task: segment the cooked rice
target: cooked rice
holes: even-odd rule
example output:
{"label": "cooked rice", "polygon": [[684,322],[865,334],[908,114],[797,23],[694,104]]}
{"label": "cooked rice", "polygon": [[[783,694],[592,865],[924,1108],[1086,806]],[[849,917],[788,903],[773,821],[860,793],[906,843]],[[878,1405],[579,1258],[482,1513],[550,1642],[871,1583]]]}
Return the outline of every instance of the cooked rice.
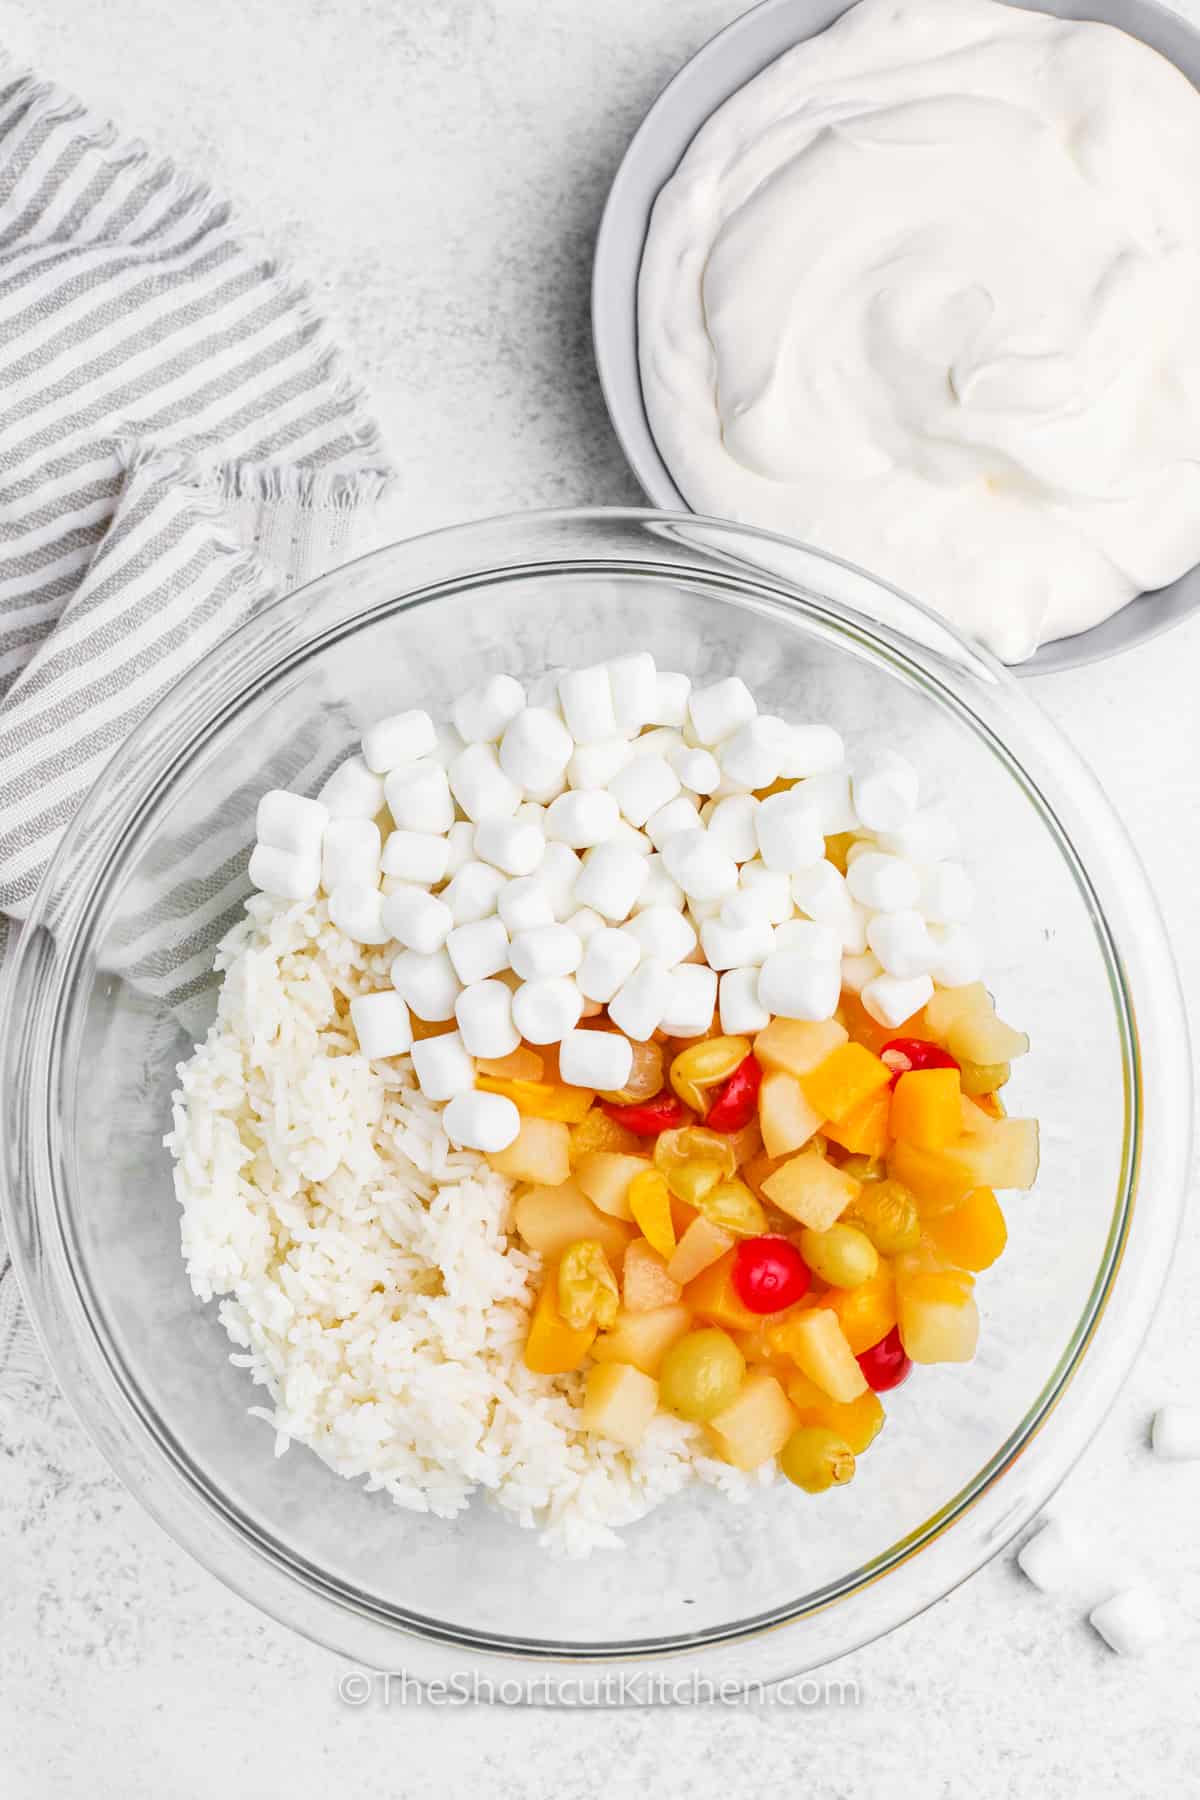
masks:
{"label": "cooked rice", "polygon": [[636,1451],[579,1430],[582,1376],[545,1377],[528,1372],[520,1356],[541,1261],[509,1234],[513,1186],[475,1153],[453,1150],[440,1126],[440,1111],[417,1089],[408,1056],[372,1063],[359,1053],[349,1019],[349,998],[388,984],[389,953],[357,946],[330,923],[324,901],[290,904],[259,893],[219,949],[216,968],[224,975],[217,1017],[201,1047],[180,1068],[170,1137],[188,1276],[200,1300],[221,1296],[218,1316],[238,1349],[232,1359],[269,1393],[272,1404],[249,1409],[274,1428],[276,1455],[301,1442],[339,1474],[385,1490],[404,1508],[450,1518],[463,1511],[476,1488],[523,1526],[541,1529],[547,1545],[575,1556],[621,1542],[614,1532],[697,1480],[743,1498],[772,1477],[772,1466],[747,1477],[705,1454],[699,1429],[659,1414]]}

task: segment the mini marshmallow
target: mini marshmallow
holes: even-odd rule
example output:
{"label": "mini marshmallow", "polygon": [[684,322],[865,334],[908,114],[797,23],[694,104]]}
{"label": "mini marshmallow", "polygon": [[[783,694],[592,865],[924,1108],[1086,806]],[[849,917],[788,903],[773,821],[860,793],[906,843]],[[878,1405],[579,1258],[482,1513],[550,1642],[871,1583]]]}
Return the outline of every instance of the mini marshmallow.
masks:
{"label": "mini marshmallow", "polygon": [[735,891],[738,884],[738,865],[730,855],[703,830],[695,830],[674,834],[666,840],[662,852],[664,863],[670,875],[681,887],[690,900],[703,901],[719,899]]}
{"label": "mini marshmallow", "polygon": [[654,849],[661,853],[667,840],[681,831],[691,831],[699,828],[699,813],[694,801],[681,794],[649,817],[645,826],[645,831]]}
{"label": "mini marshmallow", "polygon": [[580,908],[564,922],[580,939],[585,948],[592,937],[602,930],[609,929],[601,915],[589,908]]}
{"label": "mini marshmallow", "polygon": [[454,927],[446,937],[446,948],[459,980],[465,985],[491,977],[510,966],[508,933],[499,917],[491,916]]}
{"label": "mini marshmallow", "polygon": [[369,728],[362,738],[362,754],[368,768],[378,774],[386,775],[399,767],[416,762],[430,755],[437,745],[437,735],[433,722],[428,713],[422,710],[412,710],[384,718]]}
{"label": "mini marshmallow", "polygon": [[457,1094],[445,1108],[441,1118],[441,1124],[451,1144],[458,1148],[495,1154],[509,1147],[520,1134],[521,1116],[515,1105],[507,1096],[479,1091]]}
{"label": "mini marshmallow", "polygon": [[768,715],[759,715],[740,726],[720,744],[718,759],[724,779],[745,790],[769,787],[780,775],[784,740],[787,728],[782,720]]}
{"label": "mini marshmallow", "polygon": [[853,908],[853,903],[844,877],[834,865],[824,859],[791,875],[791,894],[797,908],[809,918],[825,924],[839,927]]}
{"label": "mini marshmallow", "polygon": [[635,906],[635,915],[654,906],[667,906],[680,912],[684,904],[683,891],[668,873],[659,853],[653,852],[647,859],[647,877]]}
{"label": "mini marshmallow", "polygon": [[1035,1587],[1044,1592],[1057,1593],[1069,1587],[1077,1572],[1077,1561],[1074,1547],[1059,1523],[1053,1520],[1047,1522],[1021,1547],[1016,1559],[1021,1571]]}
{"label": "mini marshmallow", "polygon": [[896,830],[876,834],[879,848],[918,864],[927,864],[940,862],[954,855],[957,847],[957,834],[951,820],[940,810],[929,808],[918,811]]}
{"label": "mini marshmallow", "polygon": [[609,1019],[629,1037],[639,1042],[646,1042],[661,1025],[670,989],[671,973],[663,963],[648,958],[637,965],[608,1004]]}
{"label": "mini marshmallow", "polygon": [[468,924],[490,917],[497,909],[499,898],[506,885],[506,879],[501,871],[483,862],[471,861],[464,865],[442,891],[441,898],[450,909],[456,926]]}
{"label": "mini marshmallow", "polygon": [[668,754],[668,760],[683,788],[700,795],[709,795],[719,786],[722,778],[722,768],[709,750],[682,745]]}
{"label": "mini marshmallow", "polygon": [[735,930],[744,930],[756,925],[770,925],[763,896],[739,887],[738,891],[721,899],[718,913],[714,915],[724,927]]}
{"label": "mini marshmallow", "polygon": [[589,852],[576,882],[574,891],[577,904],[588,906],[613,922],[619,923],[629,916],[646,880],[646,860],[624,844],[605,843]]}
{"label": "mini marshmallow", "polygon": [[527,703],[529,707],[550,712],[561,722],[562,713],[558,695],[558,682],[565,670],[560,665],[548,668],[528,685]]}
{"label": "mini marshmallow", "polygon": [[319,854],[300,856],[259,843],[250,854],[247,876],[255,888],[277,897],[294,901],[314,898],[321,881],[321,860]]}
{"label": "mini marshmallow", "polygon": [[855,807],[862,824],[869,830],[894,831],[902,827],[916,810],[919,790],[919,776],[913,765],[898,752],[884,748],[856,760],[852,776],[852,791]]}
{"label": "mini marshmallow", "polygon": [[549,842],[537,873],[537,879],[549,897],[555,921],[563,922],[580,904],[575,898],[575,887],[582,868],[581,860],[570,847],[556,842]]}
{"label": "mini marshmallow", "polygon": [[712,969],[722,971],[744,966],[760,966],[775,950],[775,930],[765,918],[760,917],[741,927],[724,924],[720,918],[708,919],[702,926],[700,936],[706,960]]}
{"label": "mini marshmallow", "polygon": [[455,701],[452,711],[454,726],[465,743],[498,743],[508,725],[525,707],[526,699],[524,690],[520,683],[507,674],[499,674],[491,677],[480,686],[462,695]]}
{"label": "mini marshmallow", "polygon": [[806,919],[792,919],[783,923],[775,931],[775,947],[779,950],[806,956],[813,960],[829,963],[837,962],[842,954],[841,936],[837,928]]}
{"label": "mini marshmallow", "polygon": [[808,778],[841,769],[845,760],[845,747],[840,735],[831,727],[820,724],[788,725],[780,743],[779,777],[786,779]]}
{"label": "mini marshmallow", "polygon": [[547,708],[531,706],[516,716],[506,729],[500,744],[499,757],[501,769],[514,782],[533,795],[565,784],[565,772],[574,747],[572,737],[560,718]]}
{"label": "mini marshmallow", "polygon": [[517,933],[512,939],[509,956],[511,967],[524,980],[533,980],[544,977],[570,975],[579,967],[583,954],[583,941],[564,924],[553,923]]}
{"label": "mini marshmallow", "polygon": [[568,791],[553,801],[548,810],[546,828],[548,837],[578,850],[590,848],[608,840],[615,833],[620,817],[618,802],[611,793],[600,790]]}
{"label": "mini marshmallow", "polygon": [[455,1014],[464,1047],[473,1056],[485,1058],[501,1058],[516,1050],[521,1040],[512,1018],[513,993],[503,981],[488,979],[469,985],[459,994],[455,1006]]}
{"label": "mini marshmallow", "polygon": [[344,881],[370,886],[378,884],[381,870],[381,833],[373,820],[353,818],[332,819],[325,829],[322,850],[322,883],[328,893]]}
{"label": "mini marshmallow", "polygon": [[651,815],[657,813],[680,794],[679,778],[666,760],[658,755],[636,757],[613,777],[607,790],[617,803],[624,818],[635,827],[645,826]]}
{"label": "mini marshmallow", "polygon": [[960,987],[980,979],[983,965],[976,939],[962,926],[934,926],[929,927],[929,933],[934,946],[934,956],[928,970],[937,984],[947,987]]}
{"label": "mini marshmallow", "polygon": [[373,819],[383,808],[385,801],[383,778],[369,769],[361,756],[351,756],[332,773],[319,792],[318,799],[326,807],[331,818],[358,818]]}
{"label": "mini marshmallow", "polygon": [[844,854],[844,861],[847,872],[854,862],[861,856],[879,851],[879,847],[876,841],[869,837],[860,837],[846,847]]}
{"label": "mini marshmallow", "polygon": [[945,861],[919,869],[920,889],[917,907],[928,921],[941,924],[959,924],[969,918],[974,907],[975,889],[970,876],[959,862]]}
{"label": "mini marshmallow", "polygon": [[755,822],[760,803],[752,794],[742,794],[719,800],[715,805],[707,823],[708,837],[739,864],[753,860],[759,851]]}
{"label": "mini marshmallow", "polygon": [[811,806],[799,796],[799,790],[788,790],[769,797],[760,803],[754,818],[757,840],[763,862],[769,870],[791,874],[819,862],[824,856],[824,837],[819,819]]}
{"label": "mini marshmallow", "polygon": [[411,1052],[413,1065],[422,1093],[430,1100],[441,1102],[473,1091],[475,1078],[474,1062],[459,1031],[414,1041]]}
{"label": "mini marshmallow", "polygon": [[867,926],[867,942],[888,975],[905,978],[928,974],[937,956],[937,951],[920,912],[908,910],[892,913],[876,914]]}
{"label": "mini marshmallow", "polygon": [[468,862],[474,860],[474,835],[475,827],[469,819],[455,822],[446,835],[447,856],[444,880],[452,879]]}
{"label": "mini marshmallow", "polygon": [[874,953],[869,951],[844,955],[842,961],[842,986],[850,992],[860,996],[865,986],[883,974],[882,967]]}
{"label": "mini marshmallow", "polygon": [[489,744],[474,744],[468,746],[452,764],[448,773],[449,787],[462,810],[473,823],[491,817],[513,817],[523,799],[522,788],[501,769],[496,748]]}
{"label": "mini marshmallow", "polygon": [[787,920],[792,914],[792,879],[786,871],[770,870],[760,860],[756,859],[742,865],[739,872],[739,889],[760,907],[770,923],[777,925]]}
{"label": "mini marshmallow", "polygon": [[566,774],[569,787],[584,790],[605,788],[614,775],[630,761],[634,754],[634,744],[626,738],[620,736],[585,745],[577,746],[567,763]]}
{"label": "mini marshmallow", "polygon": [[927,974],[904,979],[884,973],[867,982],[861,990],[862,1003],[869,1014],[878,1023],[894,1029],[903,1024],[925,1005],[933,994],[933,983]]}
{"label": "mini marshmallow", "polygon": [[677,751],[688,748],[681,732],[669,727],[656,727],[642,733],[630,741],[629,747],[632,757],[658,756],[664,759],[673,766],[673,757]]}
{"label": "mini marshmallow", "polygon": [[732,676],[700,689],[692,689],[689,701],[689,718],[699,744],[709,748],[720,743],[757,715],[757,705],[745,683],[738,676]]}
{"label": "mini marshmallow", "polygon": [[1124,1656],[1140,1656],[1163,1636],[1164,1626],[1160,1605],[1155,1595],[1146,1587],[1138,1586],[1123,1590],[1092,1610],[1088,1621],[1115,1653]]}
{"label": "mini marshmallow", "polygon": [[876,851],[868,850],[848,860],[847,886],[852,897],[873,912],[898,912],[914,908],[919,894],[919,881],[916,870],[904,860]]}
{"label": "mini marshmallow", "polygon": [[671,967],[685,959],[696,948],[697,936],[694,928],[681,912],[671,907],[659,906],[645,909],[636,914],[624,928],[640,945],[642,957],[655,959]]}
{"label": "mini marshmallow", "polygon": [[759,974],[758,995],[761,1004],[773,1014],[786,1018],[811,1021],[821,1021],[832,1017],[840,1000],[840,970],[837,962],[829,962],[795,951],[775,951],[763,964]]}
{"label": "mini marshmallow", "polygon": [[455,820],[455,810],[446,771],[437,762],[425,761],[394,770],[386,777],[385,790],[388,808],[397,829],[438,834],[447,832]]}
{"label": "mini marshmallow", "polygon": [[451,847],[445,835],[424,832],[398,830],[390,833],[383,847],[381,865],[383,873],[416,883],[435,885],[443,880],[447,872]]}
{"label": "mini marshmallow", "polygon": [[681,730],[689,716],[689,700],[692,686],[690,677],[683,673],[659,670],[656,679],[656,692],[653,711],[647,723]]}
{"label": "mini marshmallow", "polygon": [[526,876],[508,882],[498,895],[497,913],[511,935],[554,923],[554,914],[549,895],[537,876]]}
{"label": "mini marshmallow", "polygon": [[569,976],[541,978],[526,982],[516,990],[513,999],[513,1021],[522,1037],[531,1044],[558,1042],[577,1026],[583,1010],[584,998],[576,983]]}
{"label": "mini marshmallow", "polygon": [[588,936],[576,976],[580,991],[588,1000],[603,1004],[609,1002],[635,969],[642,957],[642,941],[630,930],[605,928]]}
{"label": "mini marshmallow", "polygon": [[390,1057],[408,1052],[412,1044],[412,1034],[409,1010],[401,996],[395,991],[384,990],[354,997],[350,1003],[350,1015],[361,1053],[369,1059]]}
{"label": "mini marshmallow", "polygon": [[632,1046],[627,1038],[616,1033],[575,1029],[569,1032],[562,1041],[559,1058],[560,1079],[572,1086],[605,1092],[620,1091],[631,1074],[633,1062]]}
{"label": "mini marshmallow", "polygon": [[766,1028],[770,1021],[770,1012],[762,1004],[758,996],[760,969],[756,966],[729,970],[719,978],[719,1011],[721,1030],[728,1035],[752,1034]]}
{"label": "mini marshmallow", "polygon": [[540,825],[518,819],[485,818],[475,827],[475,849],[477,857],[514,877],[531,875],[541,862],[546,844],[545,834]]}
{"label": "mini marshmallow", "polygon": [[686,914],[698,929],[709,920],[719,918],[726,900],[730,896],[719,896],[708,900],[689,898],[686,903]]}
{"label": "mini marshmallow", "polygon": [[463,738],[451,723],[437,723],[435,727],[435,746],[429,753],[429,759],[435,761],[447,771],[466,746]]}
{"label": "mini marshmallow", "polygon": [[381,914],[383,926],[388,935],[409,949],[428,955],[442,948],[455,922],[450,907],[441,900],[419,888],[411,888],[406,891],[387,896],[382,900]]}
{"label": "mini marshmallow", "polygon": [[1154,1416],[1151,1433],[1152,1447],[1155,1455],[1165,1460],[1191,1460],[1200,1458],[1200,1408],[1170,1404],[1159,1409]]}
{"label": "mini marshmallow", "polygon": [[[652,844],[646,835],[622,817],[607,840],[608,843],[624,846],[643,858],[647,858],[654,853]],[[587,860],[586,853],[583,860]]]}
{"label": "mini marshmallow", "polygon": [[259,800],[256,816],[256,840],[261,845],[306,859],[321,858],[324,831],[331,818],[328,809],[319,801],[300,796],[283,789],[276,789],[265,792]]}
{"label": "mini marshmallow", "polygon": [[548,813],[548,805],[527,800],[521,803],[513,817],[519,823],[537,825],[544,838]]}
{"label": "mini marshmallow", "polygon": [[393,959],[390,970],[392,984],[418,1018],[431,1023],[446,1021],[454,1016],[455,1003],[462,986],[446,951],[442,948],[430,954],[405,949]]}
{"label": "mini marshmallow", "polygon": [[596,742],[616,735],[618,729],[608,668],[604,664],[570,671],[559,677],[558,696],[566,726],[576,743]]}
{"label": "mini marshmallow", "polygon": [[860,821],[853,805],[849,772],[844,767],[805,778],[792,790],[810,809],[816,818],[823,835],[828,837],[856,829]]}
{"label": "mini marshmallow", "polygon": [[711,968],[703,964],[681,963],[669,971],[667,992],[660,1026],[671,1036],[686,1038],[703,1035],[711,1027],[718,994],[718,977]]}
{"label": "mini marshmallow", "polygon": [[383,897],[377,886],[365,883],[349,882],[337,886],[328,897],[328,908],[330,920],[338,929],[357,942],[369,946],[383,945],[389,941],[390,934],[382,919]]}
{"label": "mini marshmallow", "polygon": [[648,652],[635,652],[609,661],[607,667],[612,703],[618,730],[636,732],[651,722],[656,711],[657,689],[657,672],[653,656]]}

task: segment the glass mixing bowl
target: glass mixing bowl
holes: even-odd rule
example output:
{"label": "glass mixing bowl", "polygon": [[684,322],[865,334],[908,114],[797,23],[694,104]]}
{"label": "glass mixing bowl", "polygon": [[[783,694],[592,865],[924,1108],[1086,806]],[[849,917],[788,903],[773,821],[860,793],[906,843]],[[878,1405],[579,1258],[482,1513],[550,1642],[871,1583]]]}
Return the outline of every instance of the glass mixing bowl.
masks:
{"label": "glass mixing bowl", "polygon": [[[1191,1075],[1180,993],[1154,901],[1125,835],[1099,789],[1039,710],[1002,669],[912,602],[847,566],[762,534],[689,516],[588,512],[528,516],[456,529],[381,551],[286,598],[232,636],[184,679],[115,756],[63,843],[10,969],[3,1037],[4,1217],[28,1302],[60,1381],[116,1470],[168,1531],[225,1581],[282,1620],[367,1664],[430,1678],[482,1665],[493,1678],[605,1662],[610,1674],[672,1657],[671,1672],[772,1679],[822,1663],[878,1634],[945,1593],[1008,1540],[1044,1501],[1102,1418],[1149,1322],[1174,1241],[1188,1150]],[[194,1299],[183,1274],[165,1133],[176,1066],[212,1011],[211,949],[247,891],[243,872],[259,792],[284,780],[313,789],[376,715],[417,705],[437,710],[491,670],[532,677],[549,666],[588,663],[637,647],[702,681],[736,670],[771,710],[833,721],[850,740],[900,746],[959,818],[979,884],[988,978],[1002,1010],[1034,1043],[1005,1097],[1043,1120],[1043,1170],[1035,1193],[1009,1197],[1010,1248],[979,1284],[984,1333],[972,1365],[924,1369],[888,1398],[889,1424],[849,1488],[813,1500],[782,1484],[740,1508],[711,1493],[680,1498],[625,1533],[626,1549],[564,1564],[480,1503],[455,1524],[412,1514],[334,1475],[300,1447],[276,1461],[269,1428],[246,1411],[257,1399],[213,1313]]]}

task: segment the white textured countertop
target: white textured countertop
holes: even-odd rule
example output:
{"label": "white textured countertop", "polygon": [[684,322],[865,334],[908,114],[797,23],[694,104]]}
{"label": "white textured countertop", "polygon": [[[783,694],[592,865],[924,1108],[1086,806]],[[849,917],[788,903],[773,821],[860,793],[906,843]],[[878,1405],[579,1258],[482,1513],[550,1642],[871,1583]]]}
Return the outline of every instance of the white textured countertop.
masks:
{"label": "white textured countertop", "polygon": [[[1156,1465],[1145,1448],[1149,1412],[1166,1397],[1193,1398],[1200,1353],[1200,1230],[1187,1229],[1161,1315],[1117,1408],[1063,1492],[1059,1509],[1161,1589],[1171,1609],[1172,1640],[1139,1665],[1117,1661],[1071,1606],[1035,1595],[1005,1555],[928,1614],[839,1666],[862,1690],[858,1707],[575,1714],[350,1706],[338,1697],[339,1663],[241,1604],[174,1547],[121,1490],[47,1381],[0,1391],[0,1789],[14,1800],[69,1796],[323,1800],[332,1793],[527,1795],[532,1800],[686,1792],[700,1797],[778,1791],[794,1780],[811,1796],[1154,1797],[1193,1790],[1200,1753],[1200,1465]],[[400,468],[396,533],[536,505],[638,502],[601,405],[588,344],[589,253],[607,184],[640,114],[679,61],[739,9],[727,0],[599,0],[175,0],[0,0],[0,41],[227,191],[319,290],[368,386]],[[1036,693],[1088,758],[1123,814],[1158,886],[1192,1004],[1200,1000],[1200,707],[1200,621],[1118,662],[1037,683]]]}

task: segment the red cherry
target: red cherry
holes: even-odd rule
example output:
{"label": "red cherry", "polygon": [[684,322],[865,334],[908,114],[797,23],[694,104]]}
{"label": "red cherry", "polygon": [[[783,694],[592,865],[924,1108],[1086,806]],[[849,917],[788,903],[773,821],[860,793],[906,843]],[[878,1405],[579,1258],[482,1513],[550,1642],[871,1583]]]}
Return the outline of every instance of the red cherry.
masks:
{"label": "red cherry", "polygon": [[886,1336],[856,1358],[869,1385],[876,1392],[888,1391],[902,1384],[911,1373],[912,1363],[902,1346],[898,1327],[894,1327]]}
{"label": "red cherry", "polygon": [[960,1063],[946,1051],[929,1041],[912,1037],[897,1037],[885,1044],[879,1053],[881,1060],[893,1071],[890,1085],[894,1088],[901,1074],[909,1072],[943,1068],[960,1069]]}
{"label": "red cherry", "polygon": [[757,1314],[767,1314],[784,1310],[803,1298],[810,1285],[810,1271],[797,1248],[786,1238],[776,1235],[761,1235],[743,1239],[738,1244],[731,1272],[731,1280],[735,1292],[747,1309]]}

